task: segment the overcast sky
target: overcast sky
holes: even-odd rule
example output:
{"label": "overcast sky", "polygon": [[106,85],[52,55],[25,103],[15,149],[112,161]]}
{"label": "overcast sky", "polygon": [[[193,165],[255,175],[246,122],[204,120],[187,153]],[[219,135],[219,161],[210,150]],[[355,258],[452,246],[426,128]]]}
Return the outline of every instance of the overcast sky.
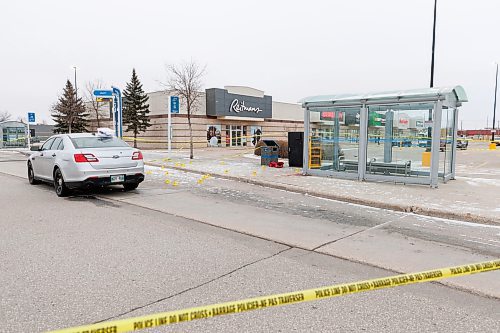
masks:
{"label": "overcast sky", "polygon": [[[79,90],[89,81],[100,79],[109,85],[124,87],[135,67],[146,91],[161,90],[160,81],[165,81],[165,65],[192,59],[207,67],[205,88],[228,85],[244,85],[263,90],[276,101],[295,102],[306,96],[322,94],[355,93],[429,87],[432,31],[433,0],[339,0],[313,1],[271,0],[183,1],[123,0],[119,1],[75,0],[25,1],[0,1],[0,111],[9,111],[16,118],[34,110],[40,119],[50,120],[50,107],[61,93],[67,79],[73,80],[73,66],[77,66],[77,82]],[[500,0],[438,0],[435,86],[463,85],[471,101],[462,107],[461,118],[464,128],[484,128],[488,117],[492,122],[495,75],[495,61],[500,61]]]}

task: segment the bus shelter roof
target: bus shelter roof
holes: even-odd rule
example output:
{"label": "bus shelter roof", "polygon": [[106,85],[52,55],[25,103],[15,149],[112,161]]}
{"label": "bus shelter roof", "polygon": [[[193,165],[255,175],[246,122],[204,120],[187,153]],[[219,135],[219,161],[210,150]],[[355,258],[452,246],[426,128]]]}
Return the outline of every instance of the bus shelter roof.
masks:
{"label": "bus shelter roof", "polygon": [[360,94],[351,94],[323,95],[306,97],[299,101],[304,108],[314,107],[353,106],[391,104],[432,101],[441,100],[445,101],[445,106],[460,106],[462,102],[468,101],[465,91],[462,86],[453,86],[451,87],[441,87],[405,90],[390,91],[370,93]]}

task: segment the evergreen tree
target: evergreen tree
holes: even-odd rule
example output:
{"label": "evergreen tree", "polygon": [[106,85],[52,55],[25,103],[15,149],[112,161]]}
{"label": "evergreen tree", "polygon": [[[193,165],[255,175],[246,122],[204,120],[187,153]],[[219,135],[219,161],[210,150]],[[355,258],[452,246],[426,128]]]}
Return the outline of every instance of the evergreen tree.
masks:
{"label": "evergreen tree", "polygon": [[88,124],[88,114],[81,98],[77,98],[76,93],[70,81],[68,79],[62,95],[59,99],[57,103],[53,106],[52,117],[55,122],[54,133],[71,133],[86,132]]}
{"label": "evergreen tree", "polygon": [[131,81],[126,85],[126,89],[124,90],[123,109],[123,121],[126,126],[127,124],[127,131],[132,131],[134,135],[134,147],[137,147],[137,135],[141,132],[146,131],[149,126],[151,126],[149,116],[148,118],[149,110],[149,104],[147,104],[149,98],[143,90],[142,85],[139,80],[134,69],[133,69]]}

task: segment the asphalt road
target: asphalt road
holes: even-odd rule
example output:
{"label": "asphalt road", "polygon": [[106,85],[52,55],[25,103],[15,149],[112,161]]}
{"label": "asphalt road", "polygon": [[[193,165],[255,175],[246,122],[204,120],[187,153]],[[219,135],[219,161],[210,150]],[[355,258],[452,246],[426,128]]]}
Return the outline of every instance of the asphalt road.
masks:
{"label": "asphalt road", "polygon": [[[235,222],[251,217],[257,221],[262,214],[276,214],[285,220],[309,219],[311,226],[323,225],[342,230],[367,230],[389,222],[391,233],[410,233],[418,239],[418,229],[424,229],[429,235],[438,234],[440,246],[458,240],[461,236],[439,228],[431,229],[432,222],[419,221],[421,227],[396,224],[401,217],[392,213],[255,187],[250,190],[242,184],[214,179],[199,187],[194,180],[200,176],[178,173],[179,186],[175,188],[164,183],[163,170],[151,174],[138,191],[127,193],[116,190],[84,194],[60,200],[49,185],[30,186],[27,180],[14,175],[24,175],[24,162],[3,155],[0,165],[0,332],[36,332],[95,322],[112,318],[122,318],[256,296],[392,275],[393,272],[273,241],[270,237],[256,237],[206,224],[205,219],[186,218],[190,212],[172,214],[155,206],[147,207],[148,200],[164,198],[173,203],[186,199],[205,203],[192,206],[191,210],[202,216],[216,205],[246,207],[239,215],[232,215]],[[393,332],[410,331],[497,332],[500,324],[500,301],[436,284],[428,283],[355,295],[176,325],[150,331],[160,332],[307,331],[330,332]],[[498,255],[495,247],[482,244],[472,245],[463,240],[470,250],[486,255]],[[209,215],[207,220],[217,220],[217,215]],[[496,273],[484,273],[485,280]],[[474,227],[477,233],[490,233]]]}

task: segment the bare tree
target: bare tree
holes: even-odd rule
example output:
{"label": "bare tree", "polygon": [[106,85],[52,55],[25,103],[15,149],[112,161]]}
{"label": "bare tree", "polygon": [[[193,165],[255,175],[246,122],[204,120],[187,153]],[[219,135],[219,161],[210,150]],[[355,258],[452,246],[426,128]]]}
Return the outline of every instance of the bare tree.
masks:
{"label": "bare tree", "polygon": [[90,113],[95,116],[97,127],[98,129],[100,126],[100,108],[109,102],[98,102],[93,94],[93,91],[102,89],[105,87],[104,83],[100,80],[96,80],[94,81],[90,81],[86,83],[86,89],[84,99],[85,97],[86,106]]}
{"label": "bare tree", "polygon": [[7,111],[3,111],[1,112],[0,113],[0,122],[6,121],[11,119],[12,115]]}
{"label": "bare tree", "polygon": [[190,159],[193,159],[194,155],[193,150],[193,136],[192,131],[191,116],[198,108],[201,96],[203,96],[202,87],[202,79],[205,73],[206,67],[201,67],[193,61],[189,61],[178,65],[167,65],[167,69],[168,81],[166,85],[167,89],[173,92],[179,96],[182,103],[186,105],[190,142]]}

